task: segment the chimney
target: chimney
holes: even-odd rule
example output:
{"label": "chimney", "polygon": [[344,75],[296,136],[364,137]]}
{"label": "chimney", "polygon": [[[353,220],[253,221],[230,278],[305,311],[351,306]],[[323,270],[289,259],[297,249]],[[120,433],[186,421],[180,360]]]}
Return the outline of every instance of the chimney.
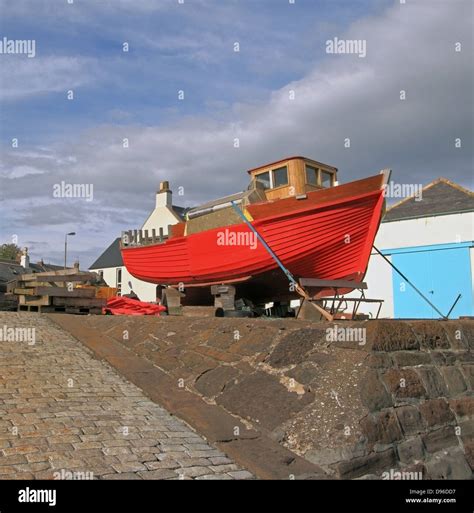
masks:
{"label": "chimney", "polygon": [[73,265],[74,269],[77,269],[75,270],[79,271],[79,268],[80,264],[78,260],[76,260]]}
{"label": "chimney", "polygon": [[164,181],[160,183],[160,187],[156,194],[156,207],[167,207],[172,208],[172,192],[169,188],[169,181]]}
{"label": "chimney", "polygon": [[28,249],[26,246],[22,251],[20,259],[20,264],[23,268],[28,269],[30,266],[30,262],[28,253]]}

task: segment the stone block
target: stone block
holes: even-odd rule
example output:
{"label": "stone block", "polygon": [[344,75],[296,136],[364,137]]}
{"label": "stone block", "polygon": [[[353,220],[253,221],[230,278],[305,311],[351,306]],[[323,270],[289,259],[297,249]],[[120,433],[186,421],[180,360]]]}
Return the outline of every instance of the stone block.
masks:
{"label": "stone block", "polygon": [[422,436],[422,440],[428,453],[434,453],[450,447],[457,446],[459,445],[458,439],[455,433],[455,426],[446,426],[435,431],[430,432]]}
{"label": "stone block", "polygon": [[444,380],[447,386],[448,392],[452,396],[454,396],[463,393],[467,388],[464,378],[459,369],[453,366],[447,367],[441,367],[440,370],[444,378]]}
{"label": "stone block", "polygon": [[362,403],[371,411],[377,411],[392,406],[393,404],[392,398],[379,378],[377,371],[372,369],[369,369],[360,384],[360,394]]}
{"label": "stone block", "polygon": [[394,351],[419,349],[420,345],[418,340],[409,323],[401,321],[396,322],[388,321],[378,321],[373,341],[372,348],[375,351]]}
{"label": "stone block", "polygon": [[284,337],[277,345],[270,356],[267,361],[271,366],[279,368],[301,363],[306,360],[308,353],[320,342],[325,340],[326,336],[326,330],[321,328],[305,328],[293,331]]}
{"label": "stone block", "polygon": [[442,399],[434,399],[423,402],[419,405],[419,409],[422,417],[428,427],[439,425],[450,422],[454,420],[454,416],[450,409],[446,400]]}
{"label": "stone block", "polygon": [[446,397],[448,393],[447,387],[441,374],[437,368],[433,366],[428,366],[417,369],[417,373],[421,378],[428,395],[431,398]]}
{"label": "stone block", "polygon": [[455,353],[458,362],[462,364],[474,364],[474,351],[465,351],[463,352],[459,352]]}
{"label": "stone block", "polygon": [[432,362],[431,355],[428,353],[417,351],[397,351],[392,354],[392,358],[398,367],[405,367],[430,364]]}
{"label": "stone block", "polygon": [[321,449],[313,449],[306,452],[304,456],[307,460],[318,465],[322,466],[326,466],[346,460],[352,458],[352,452],[350,448],[340,447],[334,448],[330,448],[326,447]]}
{"label": "stone block", "polygon": [[393,411],[386,411],[373,415],[369,415],[361,420],[360,424],[363,432],[366,436],[369,443],[389,444],[402,438],[402,434],[396,417]]}
{"label": "stone block", "polygon": [[420,433],[424,431],[425,427],[419,411],[415,406],[401,406],[403,407],[396,408],[395,411],[403,431],[405,435],[412,435]]}
{"label": "stone block", "polygon": [[257,372],[245,377],[236,384],[230,383],[216,399],[217,403],[223,406],[229,411],[242,417],[253,420],[263,427],[272,430],[282,423],[286,421],[314,400],[314,393],[308,391],[300,395],[295,392],[289,392],[285,386],[280,383],[277,377],[261,372]]}
{"label": "stone block", "polygon": [[379,369],[384,369],[388,368],[392,366],[392,362],[391,353],[376,352],[372,352],[369,356],[367,360],[367,365],[372,368]]}
{"label": "stone block", "polygon": [[307,362],[302,364],[287,372],[286,373],[287,376],[294,379],[297,382],[305,385],[309,385],[321,375],[321,370],[311,362]]}
{"label": "stone block", "polygon": [[470,466],[470,467],[474,472],[474,440],[471,439],[464,442],[464,446],[465,456],[466,460]]}
{"label": "stone block", "polygon": [[412,369],[390,369],[384,374],[383,378],[388,388],[397,399],[416,398],[426,397],[426,391],[417,373]]}
{"label": "stone block", "polygon": [[213,397],[219,394],[225,388],[226,384],[238,377],[241,372],[230,366],[221,366],[204,373],[198,377],[194,385],[197,390],[207,397]]}
{"label": "stone block", "polygon": [[426,464],[427,475],[430,479],[439,480],[472,479],[472,470],[460,448],[456,448],[448,451],[443,451],[439,454],[433,456]]}
{"label": "stone block", "polygon": [[402,463],[409,464],[423,459],[424,451],[423,444],[420,437],[416,435],[416,437],[406,440],[401,443],[397,445],[397,451],[399,459]]}
{"label": "stone block", "polygon": [[468,419],[466,420],[460,421],[456,427],[456,434],[457,434],[465,439],[474,439],[474,423],[472,420]]}
{"label": "stone block", "polygon": [[446,331],[440,322],[436,321],[416,321],[411,323],[413,330],[420,342],[421,348],[426,350],[445,349],[449,349],[450,345]]}
{"label": "stone block", "polygon": [[449,402],[450,408],[453,410],[457,417],[474,417],[474,397],[462,397],[457,399],[451,399]]}
{"label": "stone block", "polygon": [[369,454],[369,455],[342,462],[337,465],[337,470],[341,479],[354,479],[369,474],[379,474],[392,468],[396,465],[396,457],[395,452],[392,448],[382,452]]}
{"label": "stone block", "polygon": [[466,382],[467,382],[471,390],[474,390],[474,365],[461,365],[460,367]]}
{"label": "stone block", "polygon": [[459,328],[456,334],[457,338],[461,338],[466,347],[470,349],[474,349],[474,322],[471,320],[459,320]]}

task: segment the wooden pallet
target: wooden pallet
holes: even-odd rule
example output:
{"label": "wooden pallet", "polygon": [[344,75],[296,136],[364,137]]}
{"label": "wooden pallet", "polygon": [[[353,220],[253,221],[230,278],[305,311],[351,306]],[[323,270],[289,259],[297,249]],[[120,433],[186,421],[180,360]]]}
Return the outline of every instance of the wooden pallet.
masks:
{"label": "wooden pallet", "polygon": [[[11,289],[18,298],[18,311],[41,312],[61,312],[77,314],[100,314],[107,301],[107,294],[102,294],[103,289],[88,284],[95,281],[97,276],[93,273],[81,272],[75,269],[67,269],[63,270],[21,275]],[[97,297],[99,291],[102,297]]]}
{"label": "wooden pallet", "polygon": [[22,311],[44,313],[64,313],[84,315],[95,314],[102,314],[102,307],[98,307],[94,306],[92,307],[85,306],[79,307],[63,306],[55,305],[18,305],[18,311]]}

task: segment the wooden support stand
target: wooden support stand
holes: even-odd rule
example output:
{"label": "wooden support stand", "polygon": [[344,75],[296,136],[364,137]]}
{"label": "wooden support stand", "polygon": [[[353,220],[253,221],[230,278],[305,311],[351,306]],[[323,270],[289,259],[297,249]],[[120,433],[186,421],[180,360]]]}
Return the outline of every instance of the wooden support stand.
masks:
{"label": "wooden support stand", "polygon": [[[374,304],[378,306],[376,314],[374,318],[378,318],[384,300],[380,299],[371,299],[365,297],[365,292],[368,288],[366,282],[356,282],[345,280],[325,280],[301,278],[300,283],[308,292],[310,299],[303,301],[297,314],[297,318],[312,320],[322,320],[317,318],[317,313],[311,311],[306,303],[314,301],[336,318],[341,319],[356,319],[363,316],[357,312],[361,303]],[[338,292],[344,289],[353,289],[359,291],[361,297],[355,297],[347,298]],[[324,289],[332,289],[334,293],[333,296],[318,298],[318,292]],[[350,312],[349,304],[353,306]]]}
{"label": "wooden support stand", "polygon": [[216,309],[221,308],[224,310],[235,310],[235,298],[236,290],[234,286],[230,285],[212,285],[211,288],[211,293],[214,297],[214,305]]}
{"label": "wooden support stand", "polygon": [[161,304],[164,306],[166,306],[168,315],[182,315],[181,297],[185,297],[185,294],[181,292],[174,288],[168,287],[163,289],[161,295],[162,293]]}

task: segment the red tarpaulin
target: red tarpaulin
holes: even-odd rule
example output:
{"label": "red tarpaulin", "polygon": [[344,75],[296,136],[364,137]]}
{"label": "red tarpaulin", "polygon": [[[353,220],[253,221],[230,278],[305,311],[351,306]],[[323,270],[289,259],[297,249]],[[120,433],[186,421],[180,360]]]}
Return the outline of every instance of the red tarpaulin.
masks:
{"label": "red tarpaulin", "polygon": [[116,296],[109,299],[106,305],[103,309],[103,314],[124,315],[150,315],[159,316],[161,312],[166,311],[166,307],[160,305],[156,305],[125,297]]}

